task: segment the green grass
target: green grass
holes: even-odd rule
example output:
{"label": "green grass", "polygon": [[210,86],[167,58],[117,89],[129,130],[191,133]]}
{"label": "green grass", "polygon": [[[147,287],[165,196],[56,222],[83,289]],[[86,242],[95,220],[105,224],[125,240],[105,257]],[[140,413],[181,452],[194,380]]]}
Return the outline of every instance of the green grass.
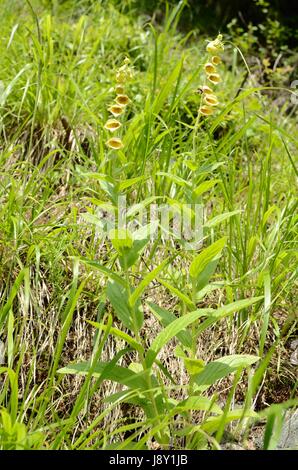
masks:
{"label": "green grass", "polygon": [[[151,23],[131,9],[123,13],[107,2],[31,2],[2,2],[0,51],[1,63],[0,103],[1,107],[0,204],[0,449],[169,449],[219,449],[228,431],[245,447],[250,440],[252,423],[267,423],[263,449],[274,449],[283,411],[296,406],[296,368],[290,361],[290,343],[297,335],[297,171],[295,156],[298,148],[297,113],[289,90],[258,86],[252,70],[244,81],[250,59],[227,41],[220,73],[224,81],[215,88],[221,105],[213,116],[197,118],[201,97],[196,91],[205,77],[203,68],[207,58],[204,38],[194,40],[177,29],[182,6],[168,11],[162,26]],[[158,201],[176,206],[198,203],[204,207],[203,244],[195,250],[189,250],[185,241],[161,238],[136,240],[130,233],[122,241],[99,237],[98,209],[117,210],[117,197],[125,195],[128,207],[139,204],[141,208]],[[108,108],[114,98],[115,74],[127,55],[134,67],[134,76],[126,88],[131,101],[122,123],[123,149],[117,152],[106,148]],[[130,222],[138,216],[132,211]]]}

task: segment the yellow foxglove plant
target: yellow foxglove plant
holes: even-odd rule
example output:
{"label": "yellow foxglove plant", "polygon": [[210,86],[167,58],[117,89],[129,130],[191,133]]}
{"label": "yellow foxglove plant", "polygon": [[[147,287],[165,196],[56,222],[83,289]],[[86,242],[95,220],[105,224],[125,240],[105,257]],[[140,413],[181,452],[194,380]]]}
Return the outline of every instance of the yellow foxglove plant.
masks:
{"label": "yellow foxglove plant", "polygon": [[[124,113],[126,106],[130,103],[130,99],[125,92],[125,83],[133,77],[133,71],[129,64],[130,64],[130,60],[126,57],[123,64],[117,71],[116,74],[116,85],[114,89],[116,94],[115,103],[114,103],[108,107],[108,111],[113,115],[107,121],[104,126],[106,130],[113,133],[118,130],[123,124],[117,119]],[[118,150],[123,148],[123,143],[120,137],[110,137],[106,142],[106,145],[110,148],[114,150]]]}
{"label": "yellow foxglove plant", "polygon": [[[210,84],[216,85],[221,82],[221,78],[219,72],[218,74],[217,66],[221,64],[222,61],[220,55],[223,50],[224,52],[224,46],[222,42],[222,36],[220,33],[215,40],[208,42],[206,49],[209,56],[207,61],[204,66],[204,70],[206,74],[206,78]],[[199,88],[199,89],[203,96],[203,102],[199,109],[199,113],[205,116],[209,116],[213,114],[215,108],[219,103],[218,99],[212,88],[205,84]]]}
{"label": "yellow foxglove plant", "polygon": [[111,137],[106,143],[108,147],[112,149],[117,150],[121,149],[124,146],[121,139],[117,137]]}
{"label": "yellow foxglove plant", "polygon": [[119,129],[122,125],[118,120],[114,119],[108,119],[108,120],[104,126],[105,129],[111,132],[113,132]]}

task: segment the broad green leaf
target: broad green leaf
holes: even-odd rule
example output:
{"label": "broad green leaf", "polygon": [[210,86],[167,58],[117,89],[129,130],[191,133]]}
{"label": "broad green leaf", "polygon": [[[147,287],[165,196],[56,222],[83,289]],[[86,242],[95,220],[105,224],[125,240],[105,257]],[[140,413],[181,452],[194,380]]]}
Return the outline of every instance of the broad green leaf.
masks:
{"label": "broad green leaf", "polygon": [[196,375],[197,374],[203,370],[205,365],[204,361],[200,359],[193,359],[186,357],[184,357],[183,360],[184,360],[184,364],[190,376]]}
{"label": "broad green leaf", "polygon": [[212,309],[200,309],[182,316],[183,317],[178,318],[172,322],[162,331],[158,335],[153,341],[147,353],[146,357],[146,361],[147,367],[151,367],[157,355],[162,348],[175,336],[200,317],[208,315]]}
{"label": "broad green leaf", "polygon": [[222,307],[219,308],[214,311],[213,317],[222,317],[230,315],[231,313],[235,313],[237,311],[247,308],[263,299],[263,296],[257,296],[259,297],[254,297],[246,299],[242,299],[231,303]]}
{"label": "broad green leaf", "polygon": [[124,268],[127,269],[135,264],[138,260],[139,259],[142,252],[146,246],[148,242],[149,241],[145,239],[143,240],[136,240],[133,244],[132,248],[129,250],[122,256],[123,260],[120,260],[122,267],[126,267]]}
{"label": "broad green leaf", "polygon": [[[114,327],[109,328],[109,333],[122,339],[126,342],[134,349],[142,353],[144,352],[143,346],[136,341],[136,340],[126,333]],[[107,327],[105,324],[103,324],[96,322],[87,320],[87,322],[96,328],[97,328],[103,331],[106,331]]]}
{"label": "broad green leaf", "polygon": [[214,187],[219,181],[220,180],[212,180],[210,181],[206,181],[202,183],[196,188],[194,189],[194,193],[197,197],[208,191]]}
{"label": "broad green leaf", "polygon": [[[156,418],[156,413],[152,406],[152,396],[154,396],[154,399],[157,411],[158,411],[160,416],[165,413],[166,410],[161,388],[158,383],[155,376],[151,374],[151,378],[152,388],[150,389],[148,388],[148,384],[146,381],[149,371],[147,370],[135,374],[137,378],[142,379],[144,383],[143,387],[138,387],[138,390],[135,385],[130,386],[130,381],[127,385],[131,388],[129,389],[134,389],[135,393],[129,395],[126,390],[110,395],[103,400],[106,402],[117,402],[121,401],[125,403],[133,404],[139,406],[144,410],[147,417],[152,419]],[[134,377],[134,384],[136,379]]]}
{"label": "broad green leaf", "polygon": [[195,375],[202,371],[205,366],[205,364],[203,360],[194,358],[189,358],[185,353],[179,344],[175,349],[175,355],[183,360],[185,366],[190,376],[191,375]]}
{"label": "broad green leaf", "polygon": [[[129,305],[129,296],[127,288],[123,286],[113,280],[108,282],[106,291],[108,299],[109,299],[114,309],[117,316],[128,329],[133,330],[134,328],[134,322],[135,320],[137,328],[141,328],[144,320],[143,314],[140,303],[136,301],[134,305],[132,306]],[[136,319],[132,318],[134,313],[135,318]]]}
{"label": "broad green leaf", "polygon": [[[278,444],[282,430],[284,419],[284,413],[271,413],[268,417],[264,434],[263,447],[264,450],[274,450]],[[297,444],[298,446],[298,441]]]}
{"label": "broad green leaf", "polygon": [[193,279],[197,279],[198,277],[204,270],[210,262],[214,260],[220,254],[226,243],[227,238],[223,237],[205,249],[195,257],[190,266],[190,270],[189,271],[190,275]]}
{"label": "broad green leaf", "polygon": [[119,184],[119,190],[120,192],[143,180],[149,178],[144,176],[139,176],[134,178],[128,179],[124,181]]}
{"label": "broad green leaf", "polygon": [[140,257],[141,254],[144,249],[149,241],[151,236],[154,234],[158,227],[158,221],[148,224],[144,226],[132,233],[133,243],[131,248],[125,250],[120,258],[121,266],[125,269],[127,269],[136,263]]}
{"label": "broad green leaf", "polygon": [[199,166],[198,175],[202,175],[211,173],[218,168],[222,166],[226,165],[226,162],[217,162],[213,164],[205,164],[200,167]]}
{"label": "broad green leaf", "polygon": [[[149,401],[144,392],[145,391],[138,389],[136,389],[134,394],[130,393],[128,393],[128,390],[124,390],[107,396],[104,400],[105,403],[119,403],[119,402],[132,404],[133,405],[141,407],[146,412],[147,407],[151,407]],[[129,391],[131,390],[130,388]]]}
{"label": "broad green leaf", "polygon": [[204,224],[204,227],[210,228],[215,226],[224,221],[232,217],[233,216],[238,214],[242,212],[241,210],[235,210],[235,211],[224,213],[217,216],[208,221]]}
{"label": "broad green leaf", "polygon": [[109,239],[110,239],[113,246],[117,252],[121,255],[127,249],[132,247],[133,241],[132,237],[130,233],[127,229],[114,229],[109,231]]}
{"label": "broad green leaf", "polygon": [[[252,410],[248,410],[244,412],[243,408],[239,408],[228,412],[225,418],[225,420],[226,424],[227,424],[232,421],[241,419],[242,417],[247,418],[257,418],[258,414]],[[220,416],[211,416],[213,417],[208,417],[208,418],[203,424],[202,422],[201,428],[209,434],[211,434],[215,433],[218,429],[221,423],[222,417]]]}
{"label": "broad green leaf", "polygon": [[[145,372],[138,374],[129,369],[120,366],[114,365],[112,370],[109,371],[105,378],[106,380],[110,380],[132,388],[136,388],[147,389],[147,383],[145,379]],[[71,364],[58,370],[58,373],[62,374],[83,375],[87,375],[89,371],[90,367],[90,362],[81,362],[83,363]],[[94,371],[92,375],[99,378],[109,363],[101,362],[95,366]]]}
{"label": "broad green leaf", "polygon": [[[161,324],[165,327],[167,326],[175,320],[178,318],[172,313],[160,307],[153,303],[149,302],[148,303],[149,307],[152,312]],[[181,330],[177,335],[177,337],[181,343],[182,344],[189,349],[192,345],[192,337],[189,331],[185,330]]]}
{"label": "broad green leaf", "polygon": [[160,278],[158,278],[158,281],[171,292],[175,295],[186,305],[193,310],[195,309],[195,306],[191,299],[186,295],[166,281]]}
{"label": "broad green leaf", "polygon": [[135,242],[139,241],[141,242],[145,240],[149,240],[151,236],[152,238],[158,228],[159,223],[157,220],[152,222],[141,227],[133,232],[132,234],[134,241]]}
{"label": "broad green leaf", "polygon": [[175,434],[177,437],[188,436],[190,437],[188,439],[187,450],[207,450],[208,448],[208,440],[210,440],[209,436],[208,437],[209,439],[207,439],[207,435],[200,427],[200,425],[190,425],[176,431]]}
{"label": "broad green leaf", "polygon": [[166,259],[158,266],[150,272],[145,277],[139,284],[134,291],[130,296],[129,301],[130,306],[134,306],[137,301],[142,294],[145,289],[157,276],[164,268],[168,262],[168,259]]}
{"label": "broad green leaf", "polygon": [[138,240],[134,241],[132,247],[123,251],[121,256],[119,258],[121,266],[124,270],[126,270],[135,264],[138,260],[139,259],[142,252],[146,246],[148,242],[148,239],[144,239],[142,240]]}
{"label": "broad green leaf", "polygon": [[[127,390],[113,394],[107,397],[104,401],[110,403],[118,402],[128,403],[133,405],[138,406],[143,409],[147,417],[152,419],[156,418],[155,412],[152,406],[149,393],[139,388],[140,389],[136,389],[136,393],[132,395],[127,393]],[[159,391],[158,394],[155,393],[155,403],[159,405],[158,405],[160,416],[165,412],[165,408],[164,404],[162,400],[162,396]]]}
{"label": "broad green leaf", "polygon": [[215,323],[220,319],[230,315],[238,311],[249,307],[263,298],[262,295],[258,297],[254,297],[249,299],[244,299],[234,302],[223,307],[217,309],[213,309],[213,311],[208,318],[201,323],[197,329],[197,334],[199,334],[206,330],[210,326]]}
{"label": "broad green leaf", "polygon": [[130,308],[127,301],[128,297],[127,288],[119,284],[112,280],[108,282],[106,292],[108,298],[111,303],[118,318],[123,324],[127,329],[132,329],[131,312]]}
{"label": "broad green leaf", "polygon": [[105,275],[119,284],[125,287],[126,283],[124,279],[123,279],[118,275],[114,272],[97,262],[95,261],[82,258],[79,258],[79,261],[82,263],[94,268],[98,270]]}
{"label": "broad green leaf", "polygon": [[200,410],[209,411],[217,414],[221,414],[223,413],[221,408],[210,399],[206,397],[202,396],[191,396],[184,400],[179,403],[171,412],[172,414],[176,414],[182,412],[180,411],[193,410]]}
{"label": "broad green leaf", "polygon": [[200,291],[207,285],[211,277],[214,273],[218,264],[219,260],[219,258],[218,258],[209,262],[202,272],[198,275],[196,283],[197,290]]}
{"label": "broad green leaf", "polygon": [[196,384],[203,387],[203,389],[212,385],[222,378],[234,372],[240,368],[246,367],[258,361],[260,357],[251,355],[229,355],[211,362],[207,364],[201,373],[199,373],[195,379]]}
{"label": "broad green leaf", "polygon": [[99,179],[99,183],[103,191],[108,195],[109,195],[114,204],[117,204],[118,193],[115,187],[114,182],[111,182],[104,178],[103,179]]}
{"label": "broad green leaf", "polygon": [[160,176],[164,176],[180,186],[185,187],[191,187],[191,183],[176,175],[171,173],[161,172],[157,172],[156,175]]}

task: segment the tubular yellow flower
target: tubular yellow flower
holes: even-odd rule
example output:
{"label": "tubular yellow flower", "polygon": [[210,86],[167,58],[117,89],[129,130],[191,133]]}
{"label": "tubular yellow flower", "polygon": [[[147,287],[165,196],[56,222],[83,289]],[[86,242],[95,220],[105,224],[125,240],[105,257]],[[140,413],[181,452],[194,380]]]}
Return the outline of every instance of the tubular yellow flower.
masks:
{"label": "tubular yellow flower", "polygon": [[210,95],[205,96],[204,100],[207,105],[213,106],[217,106],[219,103],[219,102],[216,96],[214,95],[208,94]]}
{"label": "tubular yellow flower", "polygon": [[104,128],[112,132],[113,132],[120,128],[122,124],[117,120],[115,119],[109,119],[104,126]]}
{"label": "tubular yellow flower", "polygon": [[218,51],[217,47],[214,45],[214,41],[210,42],[209,42],[206,47],[207,52],[212,53],[217,53]]}
{"label": "tubular yellow flower", "polygon": [[216,73],[216,67],[211,63],[206,63],[204,67],[204,69],[207,74],[211,74]]}
{"label": "tubular yellow flower", "polygon": [[215,65],[217,65],[221,64],[222,61],[220,57],[218,56],[214,56],[211,58],[211,62]]}
{"label": "tubular yellow flower", "polygon": [[119,83],[124,83],[126,80],[126,75],[125,71],[121,71],[119,70],[116,74],[116,81]]}
{"label": "tubular yellow flower", "polygon": [[219,74],[215,73],[213,73],[207,76],[208,80],[215,84],[219,83],[221,82],[221,78],[220,78]]}
{"label": "tubular yellow flower", "polygon": [[133,77],[133,73],[132,68],[128,65],[127,61],[124,61],[124,65],[121,66],[118,70],[116,74],[116,82],[122,84]]}
{"label": "tubular yellow flower", "polygon": [[[223,37],[220,33],[215,40],[209,41],[206,47],[207,52],[210,54],[209,58],[204,66],[204,70],[207,76],[208,81],[215,85],[221,82],[221,78],[217,70],[217,65],[221,64],[222,60],[221,59],[220,54],[224,49],[224,45],[222,41]],[[202,94],[201,100],[202,99],[200,107],[198,113],[204,116],[210,116],[215,112],[215,107],[220,104],[217,97],[212,88],[211,88],[205,84],[205,85],[199,87],[197,92]]]}
{"label": "tubular yellow flower", "polygon": [[115,100],[118,105],[121,106],[126,106],[129,102],[130,101],[127,95],[122,94],[118,94],[120,95],[117,95],[116,100]]}
{"label": "tubular yellow flower", "polygon": [[124,146],[120,138],[116,137],[111,137],[106,143],[106,145],[110,148],[115,149],[113,150],[118,150],[124,147]]}
{"label": "tubular yellow flower", "polygon": [[116,117],[120,116],[124,111],[124,107],[122,106],[117,105],[113,105],[109,107],[108,110],[110,112]]}
{"label": "tubular yellow flower", "polygon": [[222,42],[222,36],[220,33],[215,40],[208,43],[206,47],[207,52],[211,53],[216,54],[224,50],[224,46]]}
{"label": "tubular yellow flower", "polygon": [[209,86],[205,85],[201,87],[202,92],[207,95],[208,94],[213,94],[213,91]]}
{"label": "tubular yellow flower", "polygon": [[124,94],[124,87],[121,85],[116,85],[115,90],[116,94],[119,95]]}
{"label": "tubular yellow flower", "polygon": [[208,116],[213,114],[213,109],[208,106],[207,106],[204,105],[199,108],[199,112],[203,115]]}

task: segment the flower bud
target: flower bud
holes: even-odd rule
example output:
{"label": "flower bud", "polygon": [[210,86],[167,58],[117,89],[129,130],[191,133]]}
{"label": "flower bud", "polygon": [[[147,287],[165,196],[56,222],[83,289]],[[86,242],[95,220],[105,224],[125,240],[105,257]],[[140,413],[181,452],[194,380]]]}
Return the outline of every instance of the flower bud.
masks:
{"label": "flower bud", "polygon": [[122,85],[118,84],[117,86],[116,84],[115,91],[117,95],[122,94],[124,94],[124,87]]}
{"label": "flower bud", "polygon": [[220,33],[215,40],[209,42],[206,47],[207,52],[211,53],[216,54],[224,50],[224,46],[222,42],[222,36]]}

